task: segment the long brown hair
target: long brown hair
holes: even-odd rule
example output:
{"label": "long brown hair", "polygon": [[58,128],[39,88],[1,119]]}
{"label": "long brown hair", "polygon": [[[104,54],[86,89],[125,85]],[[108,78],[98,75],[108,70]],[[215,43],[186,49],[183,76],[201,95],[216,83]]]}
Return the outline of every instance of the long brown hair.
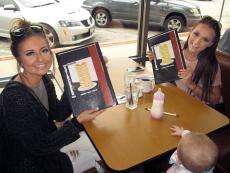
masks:
{"label": "long brown hair", "polygon": [[[209,97],[211,90],[211,88],[217,73],[218,68],[218,64],[216,56],[216,50],[220,37],[220,32],[221,28],[220,24],[216,20],[209,16],[206,16],[201,19],[194,28],[198,25],[201,24],[205,24],[209,26],[214,30],[215,34],[215,39],[213,40],[213,44],[202,51],[198,54],[198,62],[192,75],[192,81],[197,85],[200,80],[202,84],[203,85],[202,92],[201,100],[203,100],[207,103],[210,99]],[[183,49],[187,49],[188,45],[188,41],[189,37],[188,38],[184,45]]]}

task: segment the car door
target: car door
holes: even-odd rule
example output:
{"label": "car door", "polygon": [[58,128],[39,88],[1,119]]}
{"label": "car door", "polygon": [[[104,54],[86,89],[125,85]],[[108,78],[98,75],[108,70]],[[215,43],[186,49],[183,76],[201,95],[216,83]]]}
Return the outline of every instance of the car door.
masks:
{"label": "car door", "polygon": [[111,10],[112,15],[114,19],[132,20],[137,20],[139,5],[139,0],[111,0],[110,4],[109,2],[109,7]]}
{"label": "car door", "polygon": [[167,14],[167,3],[163,0],[150,0],[150,9],[149,22],[152,24],[163,24],[165,18]]}
{"label": "car door", "polygon": [[[0,36],[4,37],[8,37],[9,39],[9,31],[13,24],[16,19],[17,18],[21,16],[20,13],[19,9],[16,3],[12,0],[0,0],[0,22]],[[14,9],[11,7],[15,7]]]}

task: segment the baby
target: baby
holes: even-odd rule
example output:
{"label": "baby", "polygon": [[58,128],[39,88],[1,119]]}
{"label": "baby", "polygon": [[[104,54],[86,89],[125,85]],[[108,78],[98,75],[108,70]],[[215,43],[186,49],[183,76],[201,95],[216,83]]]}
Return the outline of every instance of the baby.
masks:
{"label": "baby", "polygon": [[216,145],[207,135],[200,133],[195,132],[191,132],[187,130],[184,130],[182,127],[174,126],[170,128],[172,132],[172,135],[180,136],[182,137],[177,147],[177,149],[172,155],[169,162],[170,164],[174,164],[167,170],[167,173],[212,173],[218,157],[218,149]]}

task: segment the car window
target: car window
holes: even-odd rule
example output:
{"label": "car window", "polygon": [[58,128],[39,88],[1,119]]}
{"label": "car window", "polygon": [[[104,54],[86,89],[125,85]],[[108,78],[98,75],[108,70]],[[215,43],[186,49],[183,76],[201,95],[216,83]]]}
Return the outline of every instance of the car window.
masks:
{"label": "car window", "polygon": [[0,7],[3,7],[4,5],[13,4],[16,6],[15,2],[12,0],[0,0]]}
{"label": "car window", "polygon": [[56,3],[58,3],[54,0],[32,0],[34,1],[30,0],[18,0],[27,7],[31,7],[31,8],[35,7],[39,7],[48,5]]}
{"label": "car window", "polygon": [[115,2],[134,2],[136,0],[112,0]]}

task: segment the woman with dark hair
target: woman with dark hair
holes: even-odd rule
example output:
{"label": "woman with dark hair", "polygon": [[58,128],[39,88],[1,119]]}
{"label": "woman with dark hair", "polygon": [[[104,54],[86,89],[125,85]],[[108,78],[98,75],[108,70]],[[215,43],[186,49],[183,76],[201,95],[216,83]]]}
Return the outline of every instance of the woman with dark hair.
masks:
{"label": "woman with dark hair", "polygon": [[[181,70],[177,73],[181,79],[176,81],[175,82],[178,87],[195,97],[209,105],[214,106],[218,105],[222,103],[221,90],[221,79],[220,68],[218,64],[215,52],[220,38],[220,26],[218,22],[211,17],[207,16],[202,18],[192,30],[189,35],[183,47],[183,52],[185,59],[187,69]],[[151,61],[154,57],[153,52],[148,52],[147,55]]]}
{"label": "woman with dark hair", "polygon": [[[2,172],[19,173],[79,173],[84,172],[93,167],[99,172],[104,172],[103,168],[98,163],[100,158],[90,141],[82,133],[83,128],[81,123],[92,120],[98,116],[103,110],[98,111],[97,108],[85,111],[70,120],[65,122],[61,128],[57,129],[53,121],[63,121],[70,116],[72,112],[65,91],[59,101],[56,95],[54,86],[50,78],[46,75],[53,63],[53,55],[42,27],[36,24],[32,24],[24,19],[20,19],[16,25],[10,30],[11,42],[11,50],[17,61],[18,65],[18,72],[5,87],[0,96],[1,104],[1,123],[4,122],[4,147],[3,149],[4,155],[3,159],[7,170]],[[75,158],[73,151],[62,151],[69,144],[77,143],[77,141],[83,141],[83,151],[78,144],[79,148],[75,148],[78,152]]]}

